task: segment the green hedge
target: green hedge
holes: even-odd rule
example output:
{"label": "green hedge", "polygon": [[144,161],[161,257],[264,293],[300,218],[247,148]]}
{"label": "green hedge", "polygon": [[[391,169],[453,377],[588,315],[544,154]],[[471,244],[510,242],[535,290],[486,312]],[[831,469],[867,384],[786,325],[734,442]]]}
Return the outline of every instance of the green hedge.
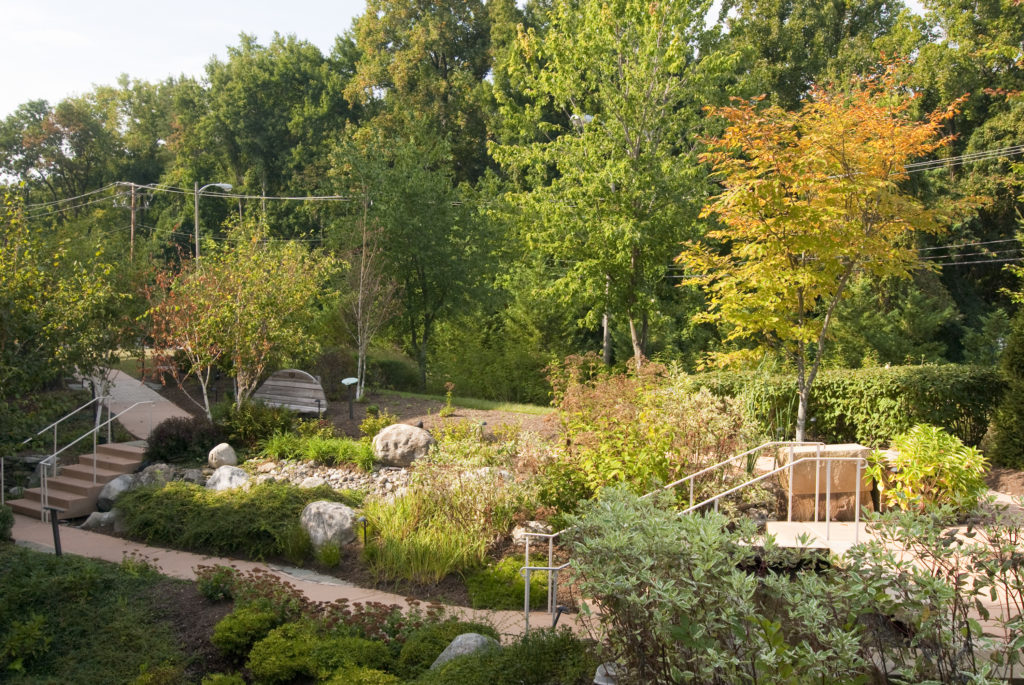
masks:
{"label": "green hedge", "polygon": [[[871,447],[884,447],[895,436],[922,422],[943,427],[972,447],[979,444],[1007,385],[998,369],[960,365],[924,365],[880,368],[829,370],[820,372],[813,386],[809,409],[808,438],[833,443],[855,442]],[[781,375],[766,376],[739,372],[715,372],[691,376],[696,390],[705,386],[715,394],[741,398],[765,434],[774,438],[791,438],[795,433],[797,397],[795,376]]]}

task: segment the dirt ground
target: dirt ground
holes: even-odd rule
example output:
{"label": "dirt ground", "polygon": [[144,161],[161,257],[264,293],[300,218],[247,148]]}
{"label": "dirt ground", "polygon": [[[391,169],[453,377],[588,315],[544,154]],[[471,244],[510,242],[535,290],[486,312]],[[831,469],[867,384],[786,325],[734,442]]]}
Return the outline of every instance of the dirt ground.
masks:
{"label": "dirt ground", "polygon": [[1024,471],[1020,471],[1013,469],[1002,467],[992,467],[987,476],[986,481],[990,489],[1006,494],[1014,496],[1024,496]]}

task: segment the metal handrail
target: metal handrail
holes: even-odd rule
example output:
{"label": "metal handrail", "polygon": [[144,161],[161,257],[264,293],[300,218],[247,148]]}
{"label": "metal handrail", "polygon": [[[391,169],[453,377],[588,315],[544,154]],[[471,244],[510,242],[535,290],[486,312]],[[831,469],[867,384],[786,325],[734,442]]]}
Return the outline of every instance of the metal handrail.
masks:
{"label": "metal handrail", "polygon": [[[108,420],[96,425],[91,429],[38,463],[43,466],[41,474],[41,519],[45,521],[45,510],[48,505],[48,477],[57,477],[57,457],[65,451],[90,435],[93,435],[93,453],[95,454],[98,444],[98,431],[105,426],[108,427],[108,439],[110,425],[117,419],[138,406],[156,404],[151,400],[135,403],[111,417],[108,410]],[[97,461],[94,457],[92,467],[93,485],[97,483]],[[47,467],[52,467],[54,476],[47,476]]]}
{"label": "metal handrail", "polygon": [[548,591],[548,613],[555,614],[556,608],[554,603],[557,599],[557,585],[558,573],[569,566],[571,562],[567,562],[559,566],[551,566],[549,561],[549,566],[534,566],[526,565],[520,569],[520,573],[524,574],[525,584],[524,614],[525,626],[525,632],[529,633],[530,599],[530,573],[533,571],[547,571],[549,576]]}

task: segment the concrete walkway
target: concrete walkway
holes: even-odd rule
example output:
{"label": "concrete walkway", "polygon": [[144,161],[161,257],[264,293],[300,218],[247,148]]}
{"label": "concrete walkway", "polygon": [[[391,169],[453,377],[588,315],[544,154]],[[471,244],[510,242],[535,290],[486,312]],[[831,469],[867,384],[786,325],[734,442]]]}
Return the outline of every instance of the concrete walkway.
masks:
{"label": "concrete walkway", "polygon": [[109,399],[108,404],[112,417],[129,410],[117,419],[135,438],[146,440],[153,428],[164,420],[173,417],[190,417],[191,415],[147,386],[141,381],[124,372],[114,369],[108,374],[111,384],[108,390]]}
{"label": "concrete walkway", "polygon": [[[118,563],[128,556],[148,562],[164,575],[185,580],[195,580],[195,567],[217,565],[232,566],[242,571],[262,569],[293,585],[312,601],[331,602],[345,598],[351,603],[380,603],[408,608],[410,599],[397,594],[358,587],[341,579],[312,572],[307,570],[240,560],[202,555],[150,546],[61,524],[59,528],[60,541],[63,553],[76,555]],[[447,606],[448,614],[489,623],[501,634],[511,636],[521,635],[524,630],[524,617],[522,611],[483,611],[463,607]],[[16,514],[12,535],[17,544],[50,553],[55,550],[51,524]],[[531,615],[531,628],[550,626],[550,615],[534,611]],[[558,624],[575,627],[574,616],[563,616]]]}

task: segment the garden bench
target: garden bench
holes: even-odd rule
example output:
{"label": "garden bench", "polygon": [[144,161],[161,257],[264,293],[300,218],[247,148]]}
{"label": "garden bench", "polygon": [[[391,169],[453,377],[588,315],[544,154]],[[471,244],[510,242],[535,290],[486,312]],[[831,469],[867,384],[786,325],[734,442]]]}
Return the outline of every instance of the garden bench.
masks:
{"label": "garden bench", "polygon": [[315,413],[320,414],[327,409],[327,399],[319,379],[306,372],[296,369],[287,369],[274,372],[252,396],[253,400],[259,401],[269,406],[282,407],[301,413]]}

